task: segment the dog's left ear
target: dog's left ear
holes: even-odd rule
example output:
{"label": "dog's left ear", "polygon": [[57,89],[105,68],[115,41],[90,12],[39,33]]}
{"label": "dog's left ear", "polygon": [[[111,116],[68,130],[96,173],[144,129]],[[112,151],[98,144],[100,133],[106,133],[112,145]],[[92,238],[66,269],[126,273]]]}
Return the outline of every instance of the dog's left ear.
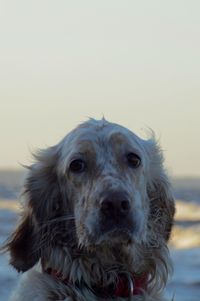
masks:
{"label": "dog's left ear", "polygon": [[150,217],[152,227],[154,227],[154,232],[160,235],[167,241],[169,240],[174,220],[175,208],[174,199],[171,185],[163,167],[163,156],[158,144],[155,140],[155,137],[147,142],[146,148],[149,159],[147,191],[150,203]]}

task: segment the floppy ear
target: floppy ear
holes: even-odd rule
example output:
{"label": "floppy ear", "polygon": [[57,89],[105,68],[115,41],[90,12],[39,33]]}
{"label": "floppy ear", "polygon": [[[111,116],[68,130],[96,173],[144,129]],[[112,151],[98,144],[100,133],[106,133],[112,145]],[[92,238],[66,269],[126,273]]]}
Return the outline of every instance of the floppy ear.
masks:
{"label": "floppy ear", "polygon": [[174,200],[171,191],[170,185],[167,180],[168,179],[161,178],[163,179],[159,178],[155,180],[153,189],[149,190],[148,193],[150,201],[150,218],[154,226],[156,232],[159,234],[167,241],[169,240],[173,224],[175,211]]}
{"label": "floppy ear", "polygon": [[59,187],[58,179],[56,171],[57,157],[54,147],[46,150],[34,156],[38,161],[29,168],[29,173],[25,182],[24,197],[24,202],[22,205],[22,211],[20,223],[5,247],[10,253],[11,258],[10,263],[19,271],[25,271],[32,267],[40,258],[42,250],[42,231],[44,223],[53,217],[55,217],[60,209],[60,203],[62,199],[61,193]]}
{"label": "floppy ear", "polygon": [[150,203],[150,214],[149,219],[151,227],[153,227],[153,232],[160,236],[164,238],[165,241],[168,241],[170,236],[172,227],[173,225],[175,210],[174,200],[170,183],[163,167],[163,156],[161,151],[158,145],[155,140],[156,139],[152,139],[148,141],[148,150],[147,152],[150,159],[148,181],[147,187],[147,191]]}
{"label": "floppy ear", "polygon": [[27,211],[23,212],[21,218],[21,219],[15,231],[14,231],[5,247],[5,249],[9,251],[10,253],[10,264],[14,266],[18,271],[25,271],[32,267],[38,260],[39,259],[39,255],[38,251],[34,250],[35,245],[36,247],[37,235],[36,231],[34,224],[33,217],[32,213],[30,209],[27,209]]}

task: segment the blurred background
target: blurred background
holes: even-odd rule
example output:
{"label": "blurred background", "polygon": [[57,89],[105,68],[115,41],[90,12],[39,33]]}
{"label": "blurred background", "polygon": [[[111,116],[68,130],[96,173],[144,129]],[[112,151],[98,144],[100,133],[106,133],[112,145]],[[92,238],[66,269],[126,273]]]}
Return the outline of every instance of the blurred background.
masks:
{"label": "blurred background", "polygon": [[[177,206],[176,220],[170,246],[174,267],[174,274],[165,294],[171,299],[174,295],[176,301],[200,301],[200,128],[200,14],[200,2],[193,0],[188,1],[170,0],[166,1],[154,0],[149,1],[115,0],[106,1],[88,0],[83,1],[79,0],[70,1],[38,0],[31,1],[21,0],[1,0],[0,5],[0,139],[1,146],[0,165],[0,244],[5,240],[15,225],[19,208],[18,199],[25,175],[25,171],[20,164],[32,164],[31,152],[55,144],[75,126],[89,117],[102,118],[124,125],[144,138],[148,135],[149,128],[153,129],[163,148],[166,166],[173,185]],[[16,284],[19,276],[8,264],[8,259],[4,254],[0,259],[0,290],[1,300],[5,301]]]}

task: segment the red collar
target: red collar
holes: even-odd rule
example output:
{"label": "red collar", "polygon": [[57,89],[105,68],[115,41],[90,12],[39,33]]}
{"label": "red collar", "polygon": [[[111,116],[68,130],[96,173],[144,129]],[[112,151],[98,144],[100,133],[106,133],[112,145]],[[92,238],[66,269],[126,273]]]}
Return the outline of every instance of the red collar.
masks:
{"label": "red collar", "polygon": [[[115,297],[120,297],[124,298],[135,295],[141,295],[143,290],[146,290],[147,286],[147,282],[148,278],[147,274],[145,274],[137,278],[134,274],[130,279],[124,275],[120,275],[119,274],[117,283],[112,293]],[[63,279],[63,275],[56,270],[52,269],[51,267],[44,271],[58,280],[64,283],[64,284],[68,284],[70,282],[68,278]],[[100,291],[102,291],[104,295],[104,290],[98,290],[98,295]],[[108,287],[106,291],[109,291]],[[91,289],[94,290],[95,292],[95,289]]]}
{"label": "red collar", "polygon": [[118,278],[117,284],[115,290],[115,296],[122,297],[128,297],[131,295],[141,295],[143,290],[146,290],[147,286],[147,275],[142,275],[144,276],[137,277],[134,275],[132,275],[132,278],[128,279],[128,278],[122,275],[121,274]]}

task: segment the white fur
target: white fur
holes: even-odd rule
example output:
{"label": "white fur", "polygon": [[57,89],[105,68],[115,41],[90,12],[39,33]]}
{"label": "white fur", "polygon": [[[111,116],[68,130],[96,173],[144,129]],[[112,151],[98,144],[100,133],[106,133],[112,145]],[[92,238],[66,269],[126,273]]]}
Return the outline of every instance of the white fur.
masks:
{"label": "white fur", "polygon": [[[48,301],[52,300],[79,301],[98,301],[102,300],[87,288],[101,282],[106,286],[111,283],[115,283],[118,273],[124,273],[128,275],[146,273],[149,280],[147,289],[143,295],[133,296],[125,300],[136,301],[163,301],[162,292],[171,270],[171,264],[166,243],[169,238],[174,212],[174,204],[169,183],[163,167],[163,159],[161,151],[154,137],[146,141],[140,138],[124,127],[103,120],[97,121],[92,119],[78,127],[70,133],[56,146],[40,152],[36,156],[36,163],[31,166],[25,187],[25,199],[23,203],[22,220],[7,246],[11,254],[11,263],[19,270],[26,271],[21,278],[18,288],[13,294],[10,301]],[[131,205],[130,209],[136,228],[129,242],[112,237],[112,232],[101,233],[100,209],[105,194],[111,191],[125,191]],[[73,174],[70,170],[70,162],[81,157],[87,162],[87,170],[79,174]],[[128,152],[135,152],[141,159],[141,166],[137,168],[130,168],[125,160]],[[62,273],[63,277],[71,279],[67,285],[44,272],[49,267],[53,268]],[[75,283],[85,283],[86,287],[76,287]],[[115,301],[124,301],[124,298],[116,297]],[[110,297],[103,301],[112,301]],[[24,254],[19,253],[20,248]]]}

